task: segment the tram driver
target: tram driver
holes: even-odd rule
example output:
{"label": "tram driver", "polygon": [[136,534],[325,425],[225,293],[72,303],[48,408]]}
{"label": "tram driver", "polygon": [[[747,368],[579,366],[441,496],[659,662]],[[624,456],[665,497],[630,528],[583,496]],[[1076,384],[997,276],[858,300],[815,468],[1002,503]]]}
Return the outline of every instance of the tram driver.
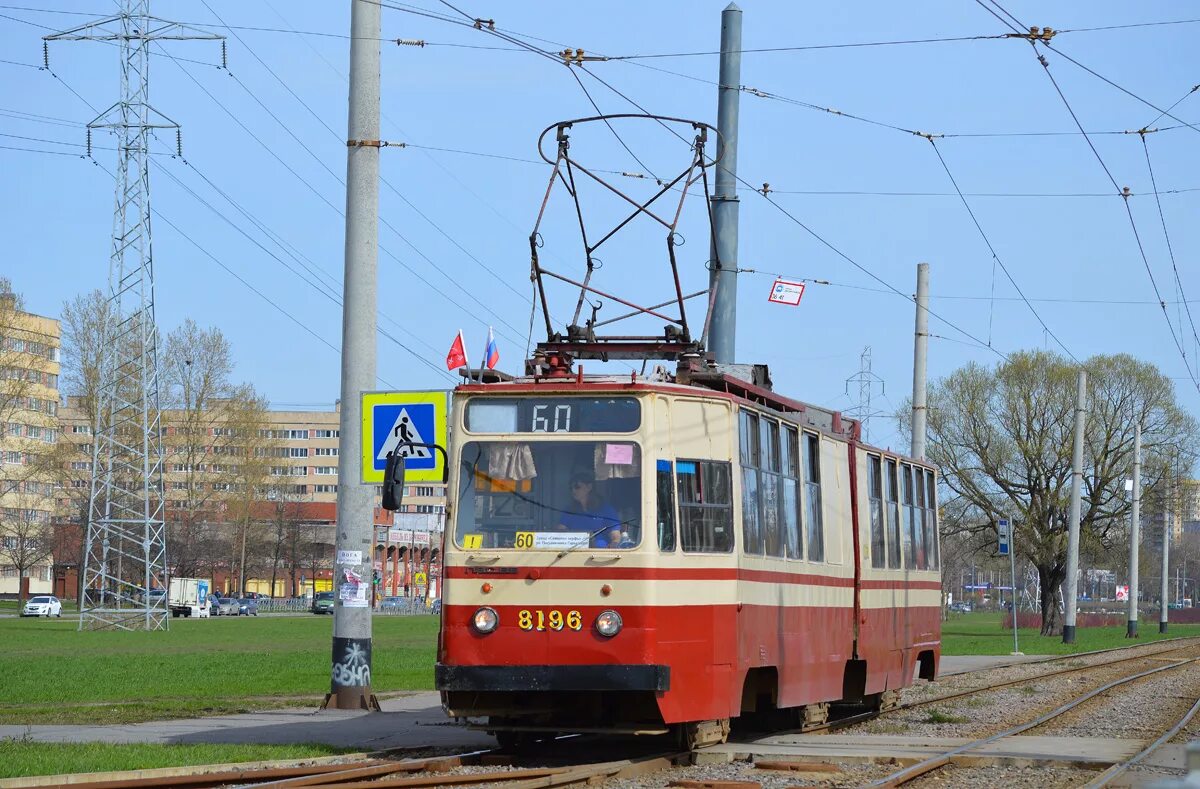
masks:
{"label": "tram driver", "polygon": [[[619,517],[615,508],[600,498],[595,491],[595,477],[587,472],[577,472],[570,477],[570,500],[559,518],[559,528],[568,531],[580,531],[595,535],[595,547],[619,547],[621,540],[621,534]],[[615,532],[616,542],[612,542],[612,536]]]}

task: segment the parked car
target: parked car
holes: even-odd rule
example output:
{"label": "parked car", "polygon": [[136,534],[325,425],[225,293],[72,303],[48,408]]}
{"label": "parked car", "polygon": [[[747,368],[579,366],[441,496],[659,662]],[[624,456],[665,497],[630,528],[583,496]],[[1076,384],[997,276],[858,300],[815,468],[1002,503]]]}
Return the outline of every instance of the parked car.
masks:
{"label": "parked car", "polygon": [[242,595],[242,599],[246,599],[258,601],[262,601],[271,600],[270,596],[257,592],[246,592]]}
{"label": "parked car", "polygon": [[238,599],[230,597],[218,597],[212,602],[211,615],[219,616],[238,615]]}
{"label": "parked car", "polygon": [[30,598],[25,604],[21,611],[21,617],[31,616],[61,617],[62,603],[56,596],[41,595]]}
{"label": "parked car", "polygon": [[315,595],[310,609],[313,614],[334,614],[334,604],[335,600],[333,591],[327,592],[320,592]]}
{"label": "parked car", "polygon": [[383,598],[380,604],[380,609],[383,611],[395,612],[408,609],[409,605],[406,598],[398,596],[388,596]]}
{"label": "parked car", "polygon": [[236,615],[254,616],[258,616],[258,609],[257,600],[249,598],[242,598],[235,601],[237,604]]}

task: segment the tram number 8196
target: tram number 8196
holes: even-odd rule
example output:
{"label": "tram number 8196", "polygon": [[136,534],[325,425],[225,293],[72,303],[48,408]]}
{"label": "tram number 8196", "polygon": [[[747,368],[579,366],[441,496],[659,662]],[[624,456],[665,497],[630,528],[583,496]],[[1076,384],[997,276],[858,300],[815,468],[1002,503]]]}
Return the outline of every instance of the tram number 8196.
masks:
{"label": "tram number 8196", "polygon": [[518,625],[520,629],[527,631],[544,631],[548,629],[554,631],[560,631],[565,628],[571,630],[578,631],[582,630],[582,616],[580,612],[575,610],[564,612],[557,610],[544,611],[523,609],[518,612]]}

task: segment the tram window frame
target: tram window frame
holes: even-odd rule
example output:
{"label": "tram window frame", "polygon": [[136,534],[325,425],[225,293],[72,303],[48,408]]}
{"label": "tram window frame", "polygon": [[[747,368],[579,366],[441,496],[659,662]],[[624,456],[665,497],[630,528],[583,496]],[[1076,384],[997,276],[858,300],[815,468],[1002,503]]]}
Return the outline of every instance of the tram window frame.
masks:
{"label": "tram window frame", "polygon": [[886,512],[888,522],[887,527],[888,539],[894,550],[889,553],[888,562],[888,569],[900,569],[905,555],[911,552],[911,548],[907,551],[903,550],[903,536],[905,532],[902,521],[898,477],[898,463],[895,459],[887,458],[886,463],[885,488],[887,505]]}
{"label": "tram window frame", "polygon": [[[677,458],[675,464],[680,530],[680,547],[684,553],[730,553],[735,550],[736,542],[733,513],[733,487],[732,464],[726,461],[682,458]],[[725,547],[717,547],[716,526],[722,526],[726,542]],[[702,533],[704,538],[699,547],[689,545],[689,539],[695,533]],[[698,490],[685,489],[685,477],[698,481]],[[697,515],[699,531],[691,529],[691,519]],[[698,494],[700,500],[692,501],[693,496],[684,493]],[[684,471],[689,465],[692,470]]]}
{"label": "tram window frame", "polygon": [[871,567],[877,569],[884,569],[887,565],[888,551],[886,527],[883,502],[883,471],[881,458],[876,455],[867,455],[867,487],[869,507],[870,527]]}
{"label": "tram window frame", "polygon": [[748,409],[742,409],[739,414],[740,450],[739,457],[742,468],[742,505],[743,551],[748,554],[759,554],[764,554],[763,523],[760,501],[761,480],[760,467],[761,448],[760,415]]}
{"label": "tram window frame", "polygon": [[926,489],[924,477],[924,469],[914,465],[912,470],[914,477],[914,504],[916,517],[914,521],[917,525],[914,534],[914,541],[916,545],[917,561],[917,569],[929,569],[928,532],[927,528],[928,516],[928,509],[926,505]]}
{"label": "tram window frame", "polygon": [[777,421],[760,417],[760,467],[759,487],[761,502],[760,515],[760,527],[762,552],[765,556],[782,558],[784,554],[781,514],[782,497],[781,454],[779,425]]}
{"label": "tram window frame", "polygon": [[916,546],[913,540],[914,532],[913,483],[910,464],[902,462],[899,466],[900,478],[900,491],[901,540],[904,546],[904,568],[909,569],[916,569]]}
{"label": "tram window frame", "polygon": [[656,465],[656,527],[659,552],[675,553],[677,545],[677,517],[675,505],[675,493],[674,464],[669,460],[658,459]]}
{"label": "tram window frame", "polygon": [[936,483],[934,470],[925,469],[926,497],[927,514],[926,519],[926,538],[928,563],[929,569],[935,570],[940,569],[940,551],[937,512]]}
{"label": "tram window frame", "polygon": [[821,454],[820,449],[821,435],[814,433],[804,432],[802,448],[803,458],[803,469],[805,477],[806,529],[806,556],[808,561],[817,562],[824,562],[824,542],[820,464]]}
{"label": "tram window frame", "polygon": [[800,432],[797,427],[784,423],[781,441],[781,466],[783,470],[783,492],[780,503],[782,508],[781,523],[783,529],[786,556],[790,559],[803,560],[804,541],[802,537],[803,518],[802,513],[803,502],[800,490],[800,483],[802,478],[799,439]]}

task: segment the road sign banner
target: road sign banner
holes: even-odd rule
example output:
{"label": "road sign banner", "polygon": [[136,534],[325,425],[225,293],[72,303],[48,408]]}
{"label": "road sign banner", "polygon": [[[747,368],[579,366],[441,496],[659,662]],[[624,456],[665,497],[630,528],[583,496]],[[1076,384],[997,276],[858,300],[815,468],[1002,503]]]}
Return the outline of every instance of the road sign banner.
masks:
{"label": "road sign banner", "polygon": [[444,472],[442,455],[427,449],[401,446],[406,442],[447,446],[448,391],[417,391],[412,392],[367,392],[362,394],[362,482],[367,483],[382,483],[388,453],[397,450],[407,454],[406,465],[406,482],[442,482]]}
{"label": "road sign banner", "polygon": [[776,279],[773,283],[769,297],[769,302],[798,306],[805,289],[805,284],[802,282],[790,281],[782,279]]}

